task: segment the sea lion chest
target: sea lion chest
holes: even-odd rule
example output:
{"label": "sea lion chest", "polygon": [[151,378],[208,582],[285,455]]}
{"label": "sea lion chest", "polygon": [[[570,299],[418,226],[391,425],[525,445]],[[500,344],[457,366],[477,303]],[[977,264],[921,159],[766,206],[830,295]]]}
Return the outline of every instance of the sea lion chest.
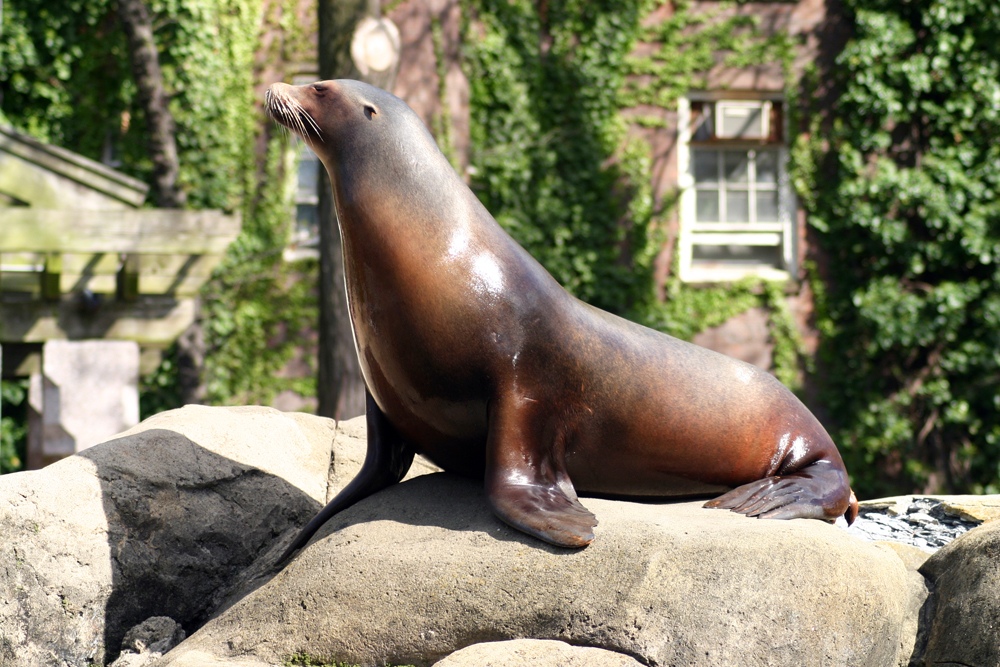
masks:
{"label": "sea lion chest", "polygon": [[[489,403],[523,345],[538,299],[537,291],[518,287],[533,280],[529,266],[523,266],[522,251],[500,229],[475,202],[460,202],[446,215],[434,209],[385,197],[369,201],[362,211],[345,207],[340,211],[344,242],[346,286],[358,355],[367,386],[384,414],[417,449],[447,469],[479,473],[485,444]],[[386,220],[400,222],[388,230]],[[406,220],[398,220],[405,209]]]}

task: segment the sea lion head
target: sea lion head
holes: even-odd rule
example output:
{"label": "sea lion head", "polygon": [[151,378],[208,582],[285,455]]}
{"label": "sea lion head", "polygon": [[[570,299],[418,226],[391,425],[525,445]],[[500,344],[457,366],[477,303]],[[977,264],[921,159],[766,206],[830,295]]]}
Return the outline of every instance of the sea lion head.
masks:
{"label": "sea lion head", "polygon": [[367,160],[389,157],[396,162],[412,159],[426,159],[428,149],[437,154],[437,147],[422,121],[401,99],[379,88],[355,80],[328,80],[299,86],[277,83],[270,86],[265,96],[265,110],[271,118],[300,136],[319,157],[333,176],[338,170],[334,167],[347,161],[356,169],[363,169]]}

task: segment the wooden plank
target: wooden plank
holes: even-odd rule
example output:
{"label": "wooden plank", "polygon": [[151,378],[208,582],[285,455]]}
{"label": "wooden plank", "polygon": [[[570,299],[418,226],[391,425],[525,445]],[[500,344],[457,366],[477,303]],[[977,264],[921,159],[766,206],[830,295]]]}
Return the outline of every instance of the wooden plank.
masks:
{"label": "wooden plank", "polygon": [[44,271],[45,261],[45,255],[38,253],[5,253],[0,255],[0,290],[40,296],[40,283],[39,274]]}
{"label": "wooden plank", "polygon": [[147,209],[105,211],[40,209],[27,207],[10,207],[0,210],[0,252],[99,253],[222,254],[231,241],[239,234],[241,223],[239,215],[228,215],[212,210],[195,211]]}
{"label": "wooden plank", "polygon": [[124,301],[129,302],[135,301],[139,295],[139,273],[141,269],[141,256],[131,254],[125,256],[116,278],[116,293],[118,298]]}
{"label": "wooden plank", "polygon": [[172,255],[143,255],[139,278],[139,292],[146,294],[165,294],[169,293],[188,294],[195,292],[207,281],[215,267],[222,261],[222,255],[192,255],[188,256]]}
{"label": "wooden plank", "polygon": [[0,126],[0,150],[6,152],[30,163],[104,193],[133,206],[141,206],[149,189],[147,184],[85,157],[59,147],[42,143],[28,136],[15,132],[9,128]]}
{"label": "wooden plank", "polygon": [[61,268],[53,273],[46,272],[46,265],[55,269],[55,263],[46,264],[45,256],[23,255],[18,265],[2,263],[0,270],[0,291],[42,295],[42,285],[46,286],[48,299],[86,289],[97,294],[112,295],[127,300],[140,294],[190,296],[195,295],[210,277],[214,269],[223,259],[223,255],[151,255],[98,253],[92,254],[70,253],[52,256],[61,259]]}
{"label": "wooden plank", "polygon": [[29,271],[36,272],[43,269],[45,258],[43,253],[32,252],[0,253],[0,271],[6,272],[13,271]]}
{"label": "wooden plank", "polygon": [[151,295],[172,295],[180,297],[194,296],[199,293],[201,288],[206,283],[206,278],[200,276],[174,277],[158,277],[148,278],[140,276],[141,293]]}
{"label": "wooden plank", "polygon": [[68,293],[86,289],[95,293],[112,294],[116,292],[116,279],[121,263],[120,255],[113,253],[98,253],[90,254],[68,253],[62,255],[62,263],[60,279],[60,287],[61,293]]}
{"label": "wooden plank", "polygon": [[132,340],[144,345],[168,346],[194,321],[196,300],[165,297],[141,297],[132,302],[123,302],[112,299],[106,300],[95,312],[83,313],[75,295],[66,295],[56,302],[26,301],[0,301],[0,345],[8,343],[38,343],[56,339],[83,340],[91,339]]}

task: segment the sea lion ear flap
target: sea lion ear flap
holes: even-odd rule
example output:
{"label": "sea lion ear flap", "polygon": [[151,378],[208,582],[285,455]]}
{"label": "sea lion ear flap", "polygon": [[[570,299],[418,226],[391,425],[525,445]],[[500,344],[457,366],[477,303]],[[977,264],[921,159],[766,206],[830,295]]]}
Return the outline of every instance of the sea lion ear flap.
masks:
{"label": "sea lion ear flap", "polygon": [[374,105],[366,103],[364,106],[364,113],[367,119],[370,120],[376,115],[378,114],[378,109]]}

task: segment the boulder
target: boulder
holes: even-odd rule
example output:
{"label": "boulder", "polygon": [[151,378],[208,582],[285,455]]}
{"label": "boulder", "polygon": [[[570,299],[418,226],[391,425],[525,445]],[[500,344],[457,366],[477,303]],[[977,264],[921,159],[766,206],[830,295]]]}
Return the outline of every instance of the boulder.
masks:
{"label": "boulder", "polygon": [[214,608],[215,596],[267,550],[279,548],[325,503],[335,422],[311,416],[284,414],[268,408],[212,408],[193,406],[155,416],[108,443],[98,445],[41,470],[0,476],[0,529],[4,537],[0,553],[0,663],[6,667],[105,664],[118,654],[127,631],[152,617],[170,617],[190,634]]}
{"label": "boulder", "polygon": [[152,617],[127,632],[122,643],[122,652],[109,667],[144,667],[162,655],[182,641],[186,637],[183,628],[172,619],[165,617]]}
{"label": "boulder", "polygon": [[1000,522],[991,522],[966,533],[928,558],[920,570],[930,583],[934,595],[924,607],[921,635],[918,639],[917,654],[912,664],[916,667],[935,665],[962,665],[968,667],[986,667],[1000,664]]}
{"label": "boulder", "polygon": [[158,667],[206,664],[279,665],[292,659],[365,665],[400,664],[429,665],[463,648],[486,642],[531,638],[604,649],[649,664],[885,667],[897,663],[909,594],[906,567],[891,549],[852,538],[841,528],[810,520],[766,521],[701,507],[699,502],[639,503],[586,498],[585,503],[601,519],[593,545],[575,552],[550,546],[503,525],[491,514],[480,483],[441,473],[418,477],[374,495],[335,517],[285,569],[225,606],[225,610],[156,663]]}
{"label": "boulder", "polygon": [[434,664],[434,667],[642,667],[642,664],[631,657],[597,648],[572,646],[561,641],[521,639],[499,642],[489,642],[476,644],[460,650]]}

